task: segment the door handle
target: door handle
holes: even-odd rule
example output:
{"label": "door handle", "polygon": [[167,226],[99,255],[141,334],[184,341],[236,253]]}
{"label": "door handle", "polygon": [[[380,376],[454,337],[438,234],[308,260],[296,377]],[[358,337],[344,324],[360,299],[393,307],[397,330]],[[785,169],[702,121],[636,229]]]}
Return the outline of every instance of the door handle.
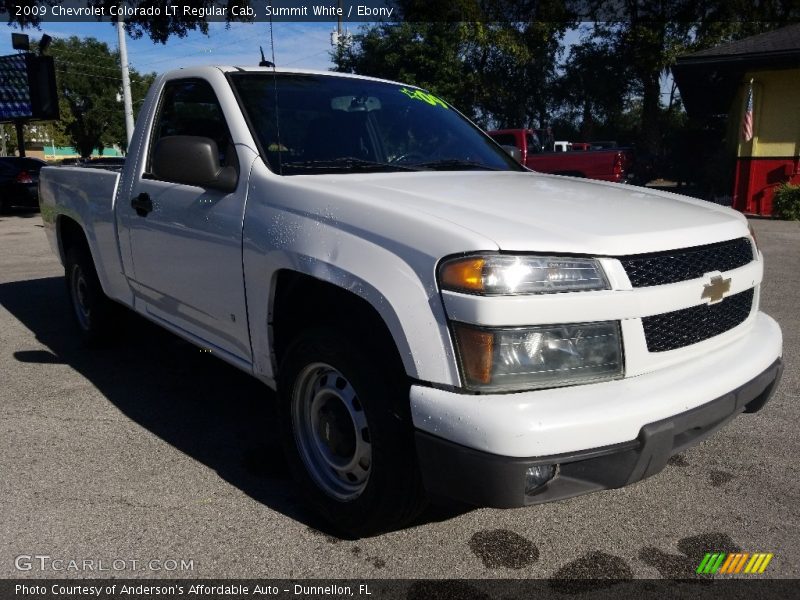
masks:
{"label": "door handle", "polygon": [[134,208],[138,216],[142,217],[146,217],[148,213],[153,210],[153,205],[149,194],[143,192],[131,200],[131,207]]}

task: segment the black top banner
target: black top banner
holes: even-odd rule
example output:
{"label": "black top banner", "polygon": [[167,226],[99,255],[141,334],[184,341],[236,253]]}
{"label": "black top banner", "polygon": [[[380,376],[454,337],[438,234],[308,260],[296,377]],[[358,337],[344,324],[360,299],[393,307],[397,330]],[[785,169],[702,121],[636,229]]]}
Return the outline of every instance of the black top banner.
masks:
{"label": "black top banner", "polygon": [[[50,22],[73,22],[114,21],[137,22],[150,19],[167,19],[178,22],[204,21],[211,22],[247,21],[252,22],[286,21],[303,22],[328,22],[340,20],[344,22],[519,22],[542,21],[572,23],[582,21],[662,23],[712,21],[729,22],[753,18],[752,7],[745,13],[738,9],[739,0],[165,0],[5,0],[0,6],[0,14],[10,23],[33,25]],[[781,22],[800,20],[800,3],[783,0],[765,0],[759,4],[758,20]]]}

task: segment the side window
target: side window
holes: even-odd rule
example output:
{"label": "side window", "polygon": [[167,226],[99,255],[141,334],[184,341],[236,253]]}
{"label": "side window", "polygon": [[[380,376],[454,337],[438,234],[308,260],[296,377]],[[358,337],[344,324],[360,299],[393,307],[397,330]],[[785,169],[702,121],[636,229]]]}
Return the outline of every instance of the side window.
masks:
{"label": "side window", "polygon": [[515,134],[492,134],[491,136],[497,143],[501,145],[512,146],[517,147],[517,142]]}
{"label": "side window", "polygon": [[526,141],[529,153],[540,153],[544,151],[540,143],[538,136],[529,132],[526,135]]}
{"label": "side window", "polygon": [[220,156],[220,165],[225,166],[236,166],[236,155],[231,136],[218,101],[210,83],[195,79],[171,82],[165,86],[161,102],[153,131],[150,149],[150,159],[159,140],[164,137],[177,135],[200,136],[210,138],[216,142]]}

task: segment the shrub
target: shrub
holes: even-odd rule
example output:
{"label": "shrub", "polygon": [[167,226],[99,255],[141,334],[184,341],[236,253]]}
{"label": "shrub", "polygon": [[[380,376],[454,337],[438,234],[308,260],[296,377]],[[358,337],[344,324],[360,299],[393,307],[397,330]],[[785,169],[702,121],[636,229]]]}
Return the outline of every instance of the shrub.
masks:
{"label": "shrub", "polygon": [[778,187],[775,193],[773,203],[773,214],[779,218],[789,220],[800,220],[800,185],[793,185],[788,183],[784,183]]}

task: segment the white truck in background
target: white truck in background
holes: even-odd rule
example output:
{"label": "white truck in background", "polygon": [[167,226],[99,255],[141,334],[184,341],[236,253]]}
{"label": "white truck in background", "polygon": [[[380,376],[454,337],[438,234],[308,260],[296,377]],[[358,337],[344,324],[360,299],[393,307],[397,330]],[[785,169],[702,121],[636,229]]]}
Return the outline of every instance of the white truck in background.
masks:
{"label": "white truck in background", "polygon": [[50,242],[62,261],[78,330],[91,343],[113,334],[113,307],[124,305],[275,388],[288,463],[309,502],[338,529],[354,536],[404,524],[414,517],[429,498],[444,497],[479,506],[518,507],[626,485],[659,472],[672,455],[700,441],[740,413],[760,410],[781,377],[782,335],[776,322],[758,310],[763,261],[743,215],[710,203],[642,188],[534,173],[521,166],[445,101],[414,86],[343,74],[229,67],[176,70],[158,77],[143,105],[122,173],[66,167],[42,169],[40,201]]}

